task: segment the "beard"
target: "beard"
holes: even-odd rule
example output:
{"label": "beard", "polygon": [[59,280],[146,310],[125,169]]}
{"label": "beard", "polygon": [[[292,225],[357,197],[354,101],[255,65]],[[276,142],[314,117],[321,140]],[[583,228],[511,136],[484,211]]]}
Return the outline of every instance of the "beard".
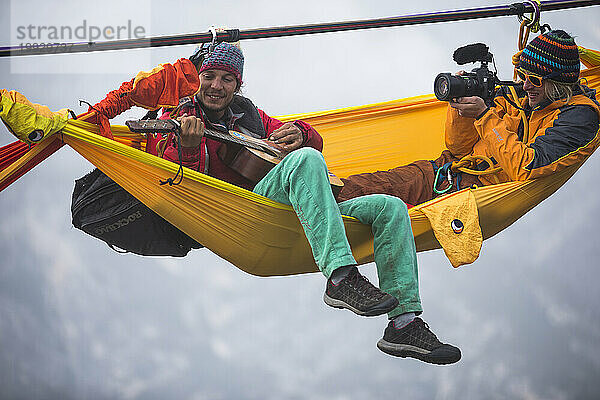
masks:
{"label": "beard", "polygon": [[220,114],[226,111],[230,105],[233,100],[233,95],[231,99],[222,98],[225,101],[219,101],[217,102],[211,101],[207,98],[205,102],[204,96],[209,97],[199,92],[196,97],[198,101],[204,110],[212,114]]}

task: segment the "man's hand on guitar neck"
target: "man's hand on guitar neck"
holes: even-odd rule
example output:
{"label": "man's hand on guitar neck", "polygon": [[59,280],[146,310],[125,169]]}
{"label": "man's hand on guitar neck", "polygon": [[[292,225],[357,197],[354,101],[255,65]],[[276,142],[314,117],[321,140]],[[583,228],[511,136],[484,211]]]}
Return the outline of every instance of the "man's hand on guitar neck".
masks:
{"label": "man's hand on guitar neck", "polygon": [[291,122],[287,122],[272,132],[268,139],[271,141],[283,150],[288,153],[301,147],[303,143],[304,139],[303,133],[298,126]]}
{"label": "man's hand on guitar neck", "polygon": [[[272,132],[268,139],[277,147],[288,153],[301,147],[304,141],[304,137],[301,129],[292,122],[287,122]],[[185,114],[176,119],[180,123],[181,141],[182,147],[188,147],[190,148],[199,146],[204,135],[205,126],[202,120],[194,116],[189,116]]]}
{"label": "man's hand on guitar neck", "polygon": [[204,124],[202,120],[194,116],[189,116],[185,114],[177,118],[177,120],[180,124],[181,136],[181,143],[182,147],[197,147],[199,146],[204,135]]}

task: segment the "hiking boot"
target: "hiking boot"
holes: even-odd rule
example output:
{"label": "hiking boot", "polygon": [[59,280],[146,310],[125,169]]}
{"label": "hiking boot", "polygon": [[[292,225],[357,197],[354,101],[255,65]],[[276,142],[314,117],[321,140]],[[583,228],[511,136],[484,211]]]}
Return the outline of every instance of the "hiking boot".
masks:
{"label": "hiking boot", "polygon": [[369,282],[368,279],[361,275],[356,267],[353,267],[345,278],[336,285],[328,278],[325,294],[324,292],[324,302],[330,306],[336,308],[346,308],[361,316],[375,316],[387,313],[398,306],[398,300],[393,296],[382,291]]}
{"label": "hiking boot", "polygon": [[427,324],[421,319],[417,317],[411,322],[399,330],[395,328],[393,321],[390,321],[384,332],[384,337],[377,342],[377,347],[382,351],[391,355],[404,358],[409,357],[415,358],[425,362],[436,364],[450,364],[459,361],[461,357],[460,349],[452,345],[441,343],[433,332],[431,332]]}

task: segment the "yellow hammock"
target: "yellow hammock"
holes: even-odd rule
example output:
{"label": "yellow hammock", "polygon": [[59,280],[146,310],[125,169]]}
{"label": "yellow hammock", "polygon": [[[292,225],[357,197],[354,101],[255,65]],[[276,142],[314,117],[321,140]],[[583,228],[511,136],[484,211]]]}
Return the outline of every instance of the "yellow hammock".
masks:
{"label": "yellow hammock", "polygon": [[[158,182],[174,175],[178,168],[177,164],[152,156],[130,145],[144,141],[143,137],[130,133],[125,126],[112,126],[115,142],[97,134],[97,126],[82,121],[70,120],[60,134],[43,141],[19,161],[0,174],[0,181],[56,140],[62,140],[154,211],[218,255],[248,273],[261,276],[287,275],[318,271],[313,259],[311,250],[297,217],[292,208],[222,181],[186,168],[182,184],[174,186],[160,186]],[[341,177],[356,173],[388,169],[420,159],[436,159],[444,148],[443,137],[444,122],[447,104],[438,101],[431,95],[427,95],[364,106],[321,112],[284,116],[282,120],[303,119],[316,128],[325,140],[324,154],[331,171]],[[514,182],[463,190],[474,198],[484,239],[491,237],[511,224],[563,185],[579,169],[577,165],[550,176],[530,181]],[[418,251],[441,248],[422,209],[435,202],[443,202],[458,194],[451,194],[408,210]],[[344,217],[348,237],[355,258],[360,263],[373,262],[373,240],[370,227],[348,217]],[[588,69],[581,74],[592,88],[600,88],[600,66]],[[595,65],[600,65],[597,53],[590,52],[581,56]]]}

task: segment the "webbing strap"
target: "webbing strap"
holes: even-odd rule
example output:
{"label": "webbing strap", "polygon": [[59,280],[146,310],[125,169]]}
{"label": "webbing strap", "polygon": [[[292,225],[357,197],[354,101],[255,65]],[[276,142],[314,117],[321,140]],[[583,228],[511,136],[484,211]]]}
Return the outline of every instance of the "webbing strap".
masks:
{"label": "webbing strap", "polygon": [[[451,168],[452,172],[460,172],[467,173],[473,175],[479,176],[491,174],[494,174],[501,171],[503,169],[500,167],[490,168],[494,164],[489,157],[481,155],[469,155],[462,158],[458,161],[453,162]],[[489,167],[485,170],[479,170],[475,169],[479,161],[488,163]]]}

